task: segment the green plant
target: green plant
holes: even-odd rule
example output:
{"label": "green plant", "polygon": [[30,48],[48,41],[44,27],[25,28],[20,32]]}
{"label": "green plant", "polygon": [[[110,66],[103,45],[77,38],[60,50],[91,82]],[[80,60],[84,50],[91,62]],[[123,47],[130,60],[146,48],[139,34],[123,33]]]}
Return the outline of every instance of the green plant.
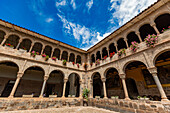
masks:
{"label": "green plant", "polygon": [[83,98],[85,98],[88,102],[88,95],[90,91],[90,90],[86,88],[84,89],[83,90]]}
{"label": "green plant", "polygon": [[63,61],[63,65],[66,65],[66,62],[68,61],[64,60]]}
{"label": "green plant", "polygon": [[45,60],[46,61],[50,58],[48,57],[50,56],[46,55]]}
{"label": "green plant", "polygon": [[122,50],[121,48],[118,52],[118,56],[121,56],[122,54],[126,55],[126,52],[124,47]]}
{"label": "green plant", "polygon": [[142,98],[140,97],[142,96],[137,96],[138,99]]}

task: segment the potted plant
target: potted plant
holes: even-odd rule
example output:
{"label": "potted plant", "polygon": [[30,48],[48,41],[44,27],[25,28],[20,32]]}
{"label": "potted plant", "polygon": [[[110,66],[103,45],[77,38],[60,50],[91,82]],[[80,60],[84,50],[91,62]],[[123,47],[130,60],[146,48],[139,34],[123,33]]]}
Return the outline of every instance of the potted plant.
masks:
{"label": "potted plant", "polygon": [[137,99],[140,100],[141,96],[137,96]]}
{"label": "potted plant", "polygon": [[157,35],[153,34],[154,35],[148,35],[145,39],[145,40],[147,47],[154,47],[157,42],[157,37],[158,39]]}
{"label": "potted plant", "polygon": [[46,61],[50,58],[48,57],[50,56],[46,55],[45,60]]}
{"label": "potted plant", "polygon": [[88,65],[86,62],[83,67],[84,67],[85,71],[86,69],[87,71]]}
{"label": "potted plant", "polygon": [[104,58],[102,59],[106,60],[107,56],[108,55],[104,56]]}
{"label": "potted plant", "polygon": [[93,66],[93,62],[90,63],[91,67]]}
{"label": "potted plant", "polygon": [[131,42],[132,45],[130,47],[130,48],[133,52],[137,52],[136,51],[138,47],[138,43],[135,41]]}
{"label": "potted plant", "polygon": [[164,32],[169,30],[170,28],[170,26],[168,26],[168,29],[163,28],[161,32],[163,33]]}
{"label": "potted plant", "polygon": [[88,95],[90,92],[90,90],[86,88],[84,89],[83,90],[83,98],[87,100],[88,102]]}
{"label": "potted plant", "polygon": [[77,63],[77,67],[79,68],[79,63]]}
{"label": "potted plant", "polygon": [[53,55],[52,60],[56,61],[56,57],[54,56]]}
{"label": "potted plant", "polygon": [[72,62],[73,65],[76,63]]}
{"label": "potted plant", "polygon": [[6,43],[5,46],[13,49],[14,47],[12,44]]}
{"label": "potted plant", "polygon": [[63,65],[66,65],[66,62],[68,61],[64,60],[63,61]]}
{"label": "potted plant", "polygon": [[112,58],[115,53],[115,52],[111,53],[110,53],[109,57]]}
{"label": "potted plant", "polygon": [[126,52],[124,47],[122,50],[121,48],[118,52],[118,56],[121,56],[122,54],[126,55]]}
{"label": "potted plant", "polygon": [[149,100],[149,97],[148,99],[145,95],[144,98],[143,96],[144,100]]}
{"label": "potted plant", "polygon": [[119,96],[115,96],[115,99],[119,99]]}
{"label": "potted plant", "polygon": [[40,56],[45,57],[46,57],[46,54],[44,53]]}
{"label": "potted plant", "polygon": [[30,52],[31,56],[35,57],[36,55],[40,55],[38,54],[40,53],[34,51]]}
{"label": "potted plant", "polygon": [[96,62],[96,66],[99,65],[100,65],[100,59],[97,59]]}

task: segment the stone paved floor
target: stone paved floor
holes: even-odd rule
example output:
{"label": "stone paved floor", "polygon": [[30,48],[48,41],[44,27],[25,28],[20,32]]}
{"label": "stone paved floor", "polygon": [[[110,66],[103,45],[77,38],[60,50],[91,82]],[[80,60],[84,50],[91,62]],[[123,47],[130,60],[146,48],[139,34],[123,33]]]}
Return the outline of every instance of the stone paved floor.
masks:
{"label": "stone paved floor", "polygon": [[3,113],[119,113],[117,112],[111,111],[100,108],[90,107],[65,107],[61,108],[53,108],[43,109],[29,110],[12,111],[0,112]]}

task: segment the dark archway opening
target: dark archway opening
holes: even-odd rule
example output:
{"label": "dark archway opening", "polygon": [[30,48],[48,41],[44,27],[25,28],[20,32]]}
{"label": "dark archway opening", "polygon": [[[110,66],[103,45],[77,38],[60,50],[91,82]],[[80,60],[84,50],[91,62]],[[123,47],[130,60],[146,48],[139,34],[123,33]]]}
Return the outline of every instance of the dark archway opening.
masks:
{"label": "dark archway opening", "polygon": [[38,43],[35,43],[31,51],[34,51],[39,53],[40,55],[42,48],[42,44],[37,42]]}
{"label": "dark archway opening", "polygon": [[63,51],[61,60],[62,58],[62,60],[66,60],[67,62],[68,58],[68,52],[64,51]]}
{"label": "dark archway opening", "polygon": [[28,52],[31,46],[31,42],[32,43],[29,39],[24,39],[21,43],[19,47],[19,49],[23,49],[28,51],[26,52]]}
{"label": "dark archway opening", "polygon": [[77,55],[76,63],[82,64],[81,63],[81,56]]}
{"label": "dark archway opening", "polygon": [[72,53],[71,53],[69,58],[69,62],[75,62],[75,55]]}
{"label": "dark archway opening", "polygon": [[51,57],[51,55],[52,47],[48,46],[46,46],[43,52],[44,53],[50,57]]}
{"label": "dark archway opening", "polygon": [[114,43],[113,43],[109,45],[109,54],[114,52],[117,53],[116,48],[114,45]]}
{"label": "dark archway opening", "polygon": [[140,34],[141,37],[143,41],[144,41],[144,40],[146,37],[147,36],[150,34],[150,35],[155,34],[156,34],[156,33],[153,27],[152,27],[148,24],[144,24],[146,25],[141,26],[139,30]]}
{"label": "dark archway opening", "polygon": [[118,46],[118,50],[125,48],[127,48],[126,44],[123,38],[120,38],[117,42]]}
{"label": "dark archway opening", "polygon": [[101,77],[99,73],[95,73],[95,75],[93,75],[93,95],[94,99],[96,95],[97,96],[104,97],[102,90],[103,92],[103,85],[101,79]]}
{"label": "dark archway opening", "polygon": [[53,55],[54,56],[59,60],[60,58],[60,50],[59,49],[55,49]]}
{"label": "dark archway opening", "polygon": [[5,34],[6,36],[5,32],[0,30],[0,45],[4,39]]}
{"label": "dark archway opening", "polygon": [[138,37],[135,33],[136,32],[130,32],[127,36],[128,45],[130,46],[131,44],[132,46],[131,42],[135,41],[139,43],[140,43],[140,41]]}
{"label": "dark archway opening", "polygon": [[160,33],[161,33],[164,27],[164,29],[168,29],[168,28],[170,25],[170,14],[165,14],[158,16],[155,20],[156,26]]}
{"label": "dark archway opening", "polygon": [[5,43],[6,44],[8,44],[6,43],[11,44],[15,49],[18,44],[20,38],[18,36],[14,35],[10,35],[7,39]]}
{"label": "dark archway opening", "polygon": [[94,63],[95,63],[95,60],[94,53],[91,57],[91,62]]}
{"label": "dark archway opening", "polygon": [[101,55],[99,50],[96,54],[96,59],[100,59],[101,61]]}
{"label": "dark archway opening", "polygon": [[102,57],[103,59],[106,55],[108,58],[108,53],[106,48],[107,47],[103,48],[102,53]]}

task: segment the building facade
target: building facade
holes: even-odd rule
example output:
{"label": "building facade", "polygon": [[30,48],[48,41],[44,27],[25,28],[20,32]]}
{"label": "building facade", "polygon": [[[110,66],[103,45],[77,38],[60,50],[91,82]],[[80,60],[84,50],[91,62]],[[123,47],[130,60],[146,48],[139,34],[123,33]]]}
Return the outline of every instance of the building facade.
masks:
{"label": "building facade", "polygon": [[[1,20],[0,21],[0,45],[1,43],[0,52],[0,96],[12,98],[15,97],[23,97],[23,95],[34,95],[34,97],[49,97],[49,95],[56,95],[63,98],[70,97],[69,96],[82,98],[82,90],[86,88],[90,89],[90,99],[99,96],[102,98],[110,98],[113,96],[118,96],[123,99],[137,99],[137,96],[145,96],[149,97],[153,100],[158,100],[167,101],[170,97],[170,19],[170,0],[160,0],[135,17],[110,35],[86,51],[74,47],[31,31]],[[149,48],[145,41],[146,36],[154,34],[157,39],[155,45]],[[130,49],[132,44],[134,41],[138,43],[137,50],[133,51]]]}

